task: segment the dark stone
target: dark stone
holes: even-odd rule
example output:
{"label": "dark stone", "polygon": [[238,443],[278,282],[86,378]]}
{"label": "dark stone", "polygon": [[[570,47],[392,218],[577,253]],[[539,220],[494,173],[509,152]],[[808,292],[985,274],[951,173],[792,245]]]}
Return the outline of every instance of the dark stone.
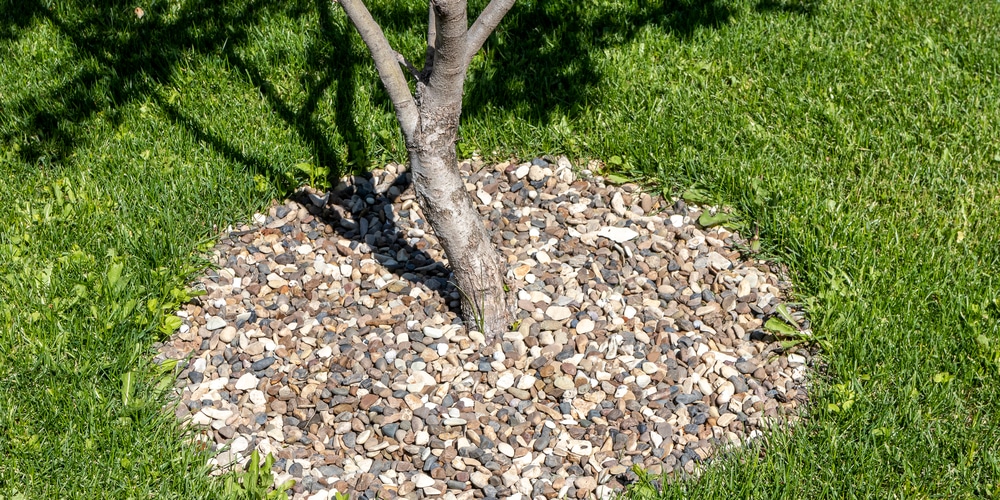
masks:
{"label": "dark stone", "polygon": [[743,393],[748,391],[749,389],[748,385],[744,377],[734,375],[729,378],[729,381],[733,384],[736,393]]}
{"label": "dark stone", "polygon": [[399,423],[391,423],[383,426],[382,428],[382,432],[384,436],[389,437],[395,436],[395,435],[399,428]]}
{"label": "dark stone", "polygon": [[757,368],[756,364],[748,360],[739,360],[734,365],[737,370],[744,374],[749,374],[754,372]]}
{"label": "dark stone", "polygon": [[549,446],[551,438],[543,433],[543,435],[537,438],[534,443],[533,448],[536,452],[540,452]]}
{"label": "dark stone", "polygon": [[353,432],[349,432],[344,434],[342,438],[344,445],[349,448],[355,448],[356,444],[357,435]]}
{"label": "dark stone", "polygon": [[278,255],[273,259],[275,263],[283,265],[287,265],[295,263],[295,257],[290,253],[283,253]]}
{"label": "dark stone", "polygon": [[616,433],[613,438],[613,451],[619,451],[623,450],[627,444],[628,440],[628,435],[624,433]]}
{"label": "dark stone", "polygon": [[269,356],[255,362],[251,366],[252,371],[261,371],[266,369],[272,365],[276,360],[276,358],[272,356]]}
{"label": "dark stone", "polygon": [[690,394],[678,394],[674,400],[679,404],[690,404],[701,400],[703,396],[700,391],[695,390]]}

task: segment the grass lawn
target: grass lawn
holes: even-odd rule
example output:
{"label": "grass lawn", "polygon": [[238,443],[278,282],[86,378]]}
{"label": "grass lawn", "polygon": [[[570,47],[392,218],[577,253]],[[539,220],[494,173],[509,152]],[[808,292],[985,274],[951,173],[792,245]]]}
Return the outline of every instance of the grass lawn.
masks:
{"label": "grass lawn", "polygon": [[[618,173],[649,180],[671,193],[697,186],[736,212],[745,228],[758,228],[765,255],[787,263],[826,350],[816,374],[808,419],[792,431],[773,434],[760,449],[716,461],[699,480],[672,484],[658,494],[650,483],[632,488],[634,498],[990,498],[1000,496],[1000,114],[1000,7],[997,1],[775,0],[531,0],[520,1],[474,62],[468,84],[460,151],[498,157],[565,153],[574,158],[622,158]],[[186,298],[184,281],[201,267],[194,255],[211,245],[210,235],[311,179],[294,166],[305,163],[340,174],[403,158],[404,151],[389,103],[361,44],[340,11],[327,1],[151,0],[140,7],[123,1],[0,0],[0,458],[0,498],[221,498],[220,482],[208,478],[201,452],[186,445],[156,386],[164,376],[149,364],[151,345],[170,330],[169,311]],[[419,2],[378,0],[371,7],[399,50],[418,60],[426,14]]]}

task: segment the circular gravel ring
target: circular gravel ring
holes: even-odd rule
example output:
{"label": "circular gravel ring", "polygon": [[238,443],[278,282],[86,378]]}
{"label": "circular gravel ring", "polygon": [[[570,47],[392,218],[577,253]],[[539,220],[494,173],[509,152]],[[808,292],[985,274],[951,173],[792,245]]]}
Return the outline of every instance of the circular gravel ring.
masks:
{"label": "circular gravel ring", "polygon": [[336,490],[361,498],[563,498],[608,497],[631,479],[633,464],[654,472],[692,471],[719,448],[744,443],[775,423],[794,419],[794,409],[804,402],[808,351],[787,352],[761,328],[790,287],[768,263],[742,259],[746,242],[722,227],[704,228],[696,224],[702,209],[641,192],[636,185],[616,186],[579,178],[565,157],[519,164],[462,163],[468,186],[510,269],[508,278],[518,298],[517,327],[492,346],[483,346],[481,333],[467,330],[457,316],[459,292],[451,285],[445,259],[408,186],[408,174],[396,164],[341,183],[328,194],[306,189],[243,226],[226,232],[209,256],[215,266],[196,284],[207,292],[176,313],[185,323],[168,341],[158,345],[160,359],[180,359],[176,416],[203,430],[197,437],[218,451],[213,461],[219,471],[246,462],[252,450],[275,454],[275,484],[294,478],[293,498],[329,499]]}

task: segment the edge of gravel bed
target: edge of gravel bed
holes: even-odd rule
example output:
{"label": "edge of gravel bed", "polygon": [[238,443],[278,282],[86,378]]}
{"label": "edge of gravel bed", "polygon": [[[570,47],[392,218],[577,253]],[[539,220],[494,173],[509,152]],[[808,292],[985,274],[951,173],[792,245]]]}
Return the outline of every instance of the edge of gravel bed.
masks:
{"label": "edge of gravel bed", "polygon": [[[225,232],[210,257],[216,266],[197,282],[208,293],[177,312],[184,324],[160,349],[158,359],[191,359],[179,364],[177,417],[203,430],[198,438],[219,450],[212,462],[221,469],[244,463],[252,450],[275,454],[275,485],[294,478],[293,498],[326,500],[335,492],[351,492],[359,498],[502,498],[608,497],[635,478],[631,466],[690,475],[720,447],[745,443],[779,422],[793,422],[806,394],[807,349],[786,353],[762,327],[790,287],[781,269],[760,261],[746,261],[736,248],[746,243],[724,227],[703,228],[695,224],[704,208],[644,193],[635,184],[605,185],[600,178],[581,180],[565,157],[486,165],[476,160],[461,163],[470,189],[511,268],[509,276],[518,288],[518,328],[493,346],[481,347],[482,334],[466,330],[456,316],[458,295],[451,285],[436,241],[427,229],[401,167],[391,164],[322,193],[307,188],[244,225]],[[592,163],[580,174],[588,178],[599,165]]]}

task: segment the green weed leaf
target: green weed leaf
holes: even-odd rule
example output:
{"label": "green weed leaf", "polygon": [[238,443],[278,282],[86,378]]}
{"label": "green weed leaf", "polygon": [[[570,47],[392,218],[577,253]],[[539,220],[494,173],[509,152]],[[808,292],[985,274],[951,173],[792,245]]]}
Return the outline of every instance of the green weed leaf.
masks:
{"label": "green weed leaf", "polygon": [[771,317],[765,323],[764,327],[775,335],[787,337],[795,337],[801,334],[798,330],[776,317]]}
{"label": "green weed leaf", "polygon": [[720,212],[713,215],[706,211],[701,214],[697,222],[704,227],[711,227],[727,223],[731,220],[730,214]]}
{"label": "green weed leaf", "polygon": [[183,320],[180,317],[172,315],[165,315],[163,319],[162,323],[159,329],[162,334],[169,335],[176,331],[183,324]]}
{"label": "green weed leaf", "polygon": [[121,380],[121,386],[122,402],[125,407],[129,407],[132,402],[135,389],[135,372],[130,371],[122,375]]}
{"label": "green weed leaf", "polygon": [[775,308],[775,312],[783,319],[787,322],[792,325],[797,325],[798,323],[791,313],[790,309],[788,307],[786,303],[779,303]]}
{"label": "green weed leaf", "polygon": [[706,189],[692,187],[682,193],[681,198],[688,203],[701,204],[710,204],[711,202],[710,194]]}
{"label": "green weed leaf", "polygon": [[615,184],[624,184],[632,181],[628,178],[620,175],[614,174],[610,174],[605,178],[609,181]]}

